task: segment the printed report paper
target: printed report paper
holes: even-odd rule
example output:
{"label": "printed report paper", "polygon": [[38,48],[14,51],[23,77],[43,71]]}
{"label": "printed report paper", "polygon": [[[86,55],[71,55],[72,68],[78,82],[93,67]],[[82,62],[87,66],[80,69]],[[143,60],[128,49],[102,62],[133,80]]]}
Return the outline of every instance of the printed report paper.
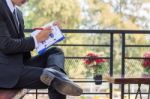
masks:
{"label": "printed report paper", "polygon": [[[60,42],[61,41],[65,38],[63,34],[59,28],[58,26],[54,25],[52,24],[54,23],[50,23],[48,24],[47,24],[44,26],[42,28],[50,26],[52,30],[52,33],[50,34],[48,39],[40,43],[38,43],[38,47],[36,49],[39,54],[41,54],[45,52],[48,48],[56,43]],[[33,36],[38,34],[41,30],[36,30],[32,32],[31,35]]]}

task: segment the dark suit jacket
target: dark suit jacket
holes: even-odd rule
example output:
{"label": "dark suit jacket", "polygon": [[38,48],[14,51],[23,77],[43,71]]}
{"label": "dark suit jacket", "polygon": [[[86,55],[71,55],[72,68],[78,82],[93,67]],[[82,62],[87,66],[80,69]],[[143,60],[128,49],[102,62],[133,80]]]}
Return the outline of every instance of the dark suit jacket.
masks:
{"label": "dark suit jacket", "polygon": [[8,7],[5,0],[0,0],[0,88],[12,88],[17,82],[19,78],[20,73],[24,66],[23,63],[26,60],[30,58],[30,51],[34,49],[35,45],[34,43],[34,39],[32,37],[28,37],[24,38],[23,29],[24,31],[24,24],[22,16],[22,13],[18,10],[17,9],[18,14],[18,18],[20,23],[20,25],[18,29],[15,23],[14,19],[11,12]]}

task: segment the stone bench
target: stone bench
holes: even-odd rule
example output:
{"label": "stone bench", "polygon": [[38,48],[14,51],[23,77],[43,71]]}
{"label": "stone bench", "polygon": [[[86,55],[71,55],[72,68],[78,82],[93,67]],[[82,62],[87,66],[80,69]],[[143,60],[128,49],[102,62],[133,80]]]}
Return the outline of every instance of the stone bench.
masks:
{"label": "stone bench", "polygon": [[28,92],[30,90],[26,89],[0,89],[0,99],[20,99],[25,96]]}

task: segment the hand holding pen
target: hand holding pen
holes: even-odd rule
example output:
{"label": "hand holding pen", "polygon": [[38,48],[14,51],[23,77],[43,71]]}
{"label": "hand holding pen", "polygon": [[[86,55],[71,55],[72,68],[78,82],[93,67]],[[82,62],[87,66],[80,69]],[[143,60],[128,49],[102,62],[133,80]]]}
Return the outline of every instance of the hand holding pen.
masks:
{"label": "hand holding pen", "polygon": [[35,36],[37,41],[38,42],[42,42],[46,40],[46,38],[47,40],[49,36],[52,32],[52,31],[51,27],[47,27],[45,28],[34,28],[34,30],[42,30]]}
{"label": "hand holding pen", "polygon": [[[52,28],[51,27],[48,27],[44,28],[34,28],[34,30],[41,30],[39,34],[37,35],[36,36],[37,42],[42,42],[46,40],[46,38],[47,40],[49,36],[52,32]],[[58,26],[60,29],[61,25],[60,27],[60,23],[61,22],[57,21],[53,23],[53,26]]]}

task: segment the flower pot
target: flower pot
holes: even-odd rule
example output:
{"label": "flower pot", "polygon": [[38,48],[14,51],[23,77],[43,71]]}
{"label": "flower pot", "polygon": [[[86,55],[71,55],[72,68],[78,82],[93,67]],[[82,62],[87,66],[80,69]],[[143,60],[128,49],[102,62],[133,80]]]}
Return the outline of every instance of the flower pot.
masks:
{"label": "flower pot", "polygon": [[102,84],[102,75],[100,74],[96,74],[96,76],[95,74],[93,78],[94,80],[96,85],[98,85]]}

